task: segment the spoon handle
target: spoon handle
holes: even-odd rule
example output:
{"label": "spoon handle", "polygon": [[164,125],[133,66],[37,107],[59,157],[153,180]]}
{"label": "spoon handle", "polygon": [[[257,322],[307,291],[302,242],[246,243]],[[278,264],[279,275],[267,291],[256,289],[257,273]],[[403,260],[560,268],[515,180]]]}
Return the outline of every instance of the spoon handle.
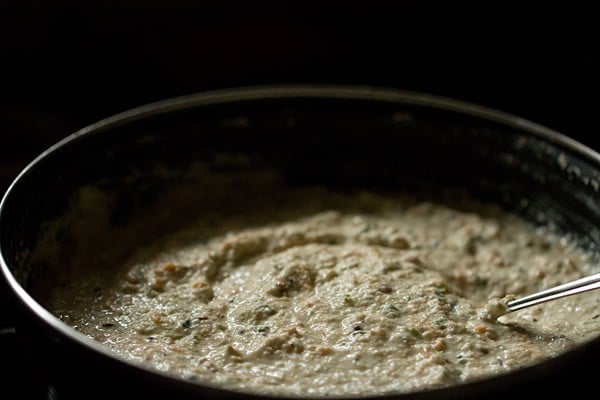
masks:
{"label": "spoon handle", "polygon": [[581,293],[600,288],[600,273],[597,273],[569,282],[520,298],[512,300],[507,303],[508,312],[512,312],[524,308],[552,300]]}

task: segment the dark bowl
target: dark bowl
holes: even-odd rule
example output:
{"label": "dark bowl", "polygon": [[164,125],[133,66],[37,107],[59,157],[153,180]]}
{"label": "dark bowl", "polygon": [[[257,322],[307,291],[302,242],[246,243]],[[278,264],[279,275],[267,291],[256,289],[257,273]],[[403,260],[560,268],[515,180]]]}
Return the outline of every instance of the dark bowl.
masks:
{"label": "dark bowl", "polygon": [[[14,323],[32,369],[62,398],[109,398],[125,389],[140,397],[165,398],[200,398],[206,396],[242,399],[258,396],[178,379],[121,359],[57,319],[44,306],[44,293],[60,284],[55,271],[68,267],[77,258],[89,253],[89,271],[100,267],[97,254],[118,258],[146,240],[181,226],[210,209],[220,208],[229,212],[242,212],[247,205],[263,201],[282,188],[319,184],[339,189],[367,188],[408,191],[436,197],[457,189],[483,201],[494,202],[536,224],[553,224],[561,231],[572,233],[583,246],[593,249],[600,245],[600,155],[570,138],[520,118],[476,105],[428,95],[381,88],[326,86],[281,86],[244,88],[201,93],[143,106],[101,121],[72,134],[40,155],[13,180],[0,205],[1,268],[17,311]],[[397,395],[393,398],[505,398],[529,389],[548,396],[565,387],[592,388],[594,363],[600,355],[600,339],[595,339],[553,359],[508,373],[448,388]],[[98,225],[94,208],[72,210],[81,187],[92,184],[108,196],[106,221]],[[191,197],[170,196],[175,190],[192,185],[197,189]],[[247,176],[267,171],[269,180],[252,181]],[[199,167],[212,178],[189,173]],[[55,244],[50,251],[41,251],[51,241]]]}

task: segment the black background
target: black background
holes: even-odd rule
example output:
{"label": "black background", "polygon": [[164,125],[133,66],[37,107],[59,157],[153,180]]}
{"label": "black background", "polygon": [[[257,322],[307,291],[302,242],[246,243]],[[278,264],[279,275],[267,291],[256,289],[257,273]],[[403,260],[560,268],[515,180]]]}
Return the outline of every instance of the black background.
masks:
{"label": "black background", "polygon": [[87,1],[3,1],[0,5],[0,188],[2,192],[25,164],[57,140],[101,118],[149,102],[205,90],[257,84],[290,83],[332,83],[383,86],[425,92],[474,102],[523,117],[559,131],[600,151],[600,139],[596,131],[598,111],[598,25],[593,10],[549,1],[525,7],[517,2],[343,1],[177,1]]}

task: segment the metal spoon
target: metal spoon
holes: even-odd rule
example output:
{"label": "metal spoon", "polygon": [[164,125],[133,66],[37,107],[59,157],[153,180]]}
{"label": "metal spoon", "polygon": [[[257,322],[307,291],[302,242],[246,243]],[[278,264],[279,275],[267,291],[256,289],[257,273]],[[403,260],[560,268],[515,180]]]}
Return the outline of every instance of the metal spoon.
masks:
{"label": "metal spoon", "polygon": [[506,303],[507,308],[506,313],[508,313],[541,303],[556,299],[581,293],[600,288],[600,273],[597,273],[563,284],[520,298],[509,301]]}

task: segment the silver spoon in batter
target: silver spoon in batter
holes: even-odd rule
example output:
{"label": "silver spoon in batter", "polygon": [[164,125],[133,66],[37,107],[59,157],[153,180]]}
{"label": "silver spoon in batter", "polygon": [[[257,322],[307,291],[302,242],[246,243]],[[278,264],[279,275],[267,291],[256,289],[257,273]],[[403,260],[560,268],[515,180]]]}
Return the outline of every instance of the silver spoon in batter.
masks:
{"label": "silver spoon in batter", "polygon": [[506,302],[506,313],[508,313],[545,302],[556,299],[581,293],[600,288],[600,273],[597,273],[569,282],[529,295]]}

